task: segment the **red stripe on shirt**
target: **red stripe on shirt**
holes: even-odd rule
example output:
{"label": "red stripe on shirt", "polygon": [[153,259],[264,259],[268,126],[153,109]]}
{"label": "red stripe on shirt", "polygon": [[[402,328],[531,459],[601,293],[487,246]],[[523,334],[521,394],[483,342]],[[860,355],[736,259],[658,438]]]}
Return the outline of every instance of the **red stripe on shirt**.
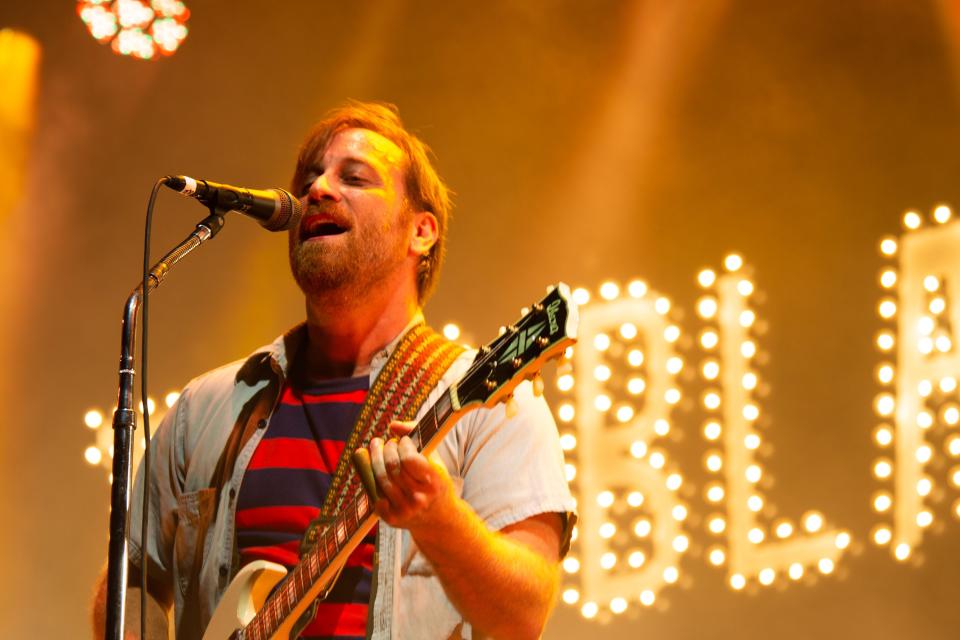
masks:
{"label": "red stripe on shirt", "polygon": [[361,389],[352,391],[326,394],[317,394],[301,393],[293,389],[290,385],[286,385],[281,397],[282,404],[294,405],[332,403],[339,403],[362,404],[365,400],[367,393],[367,389]]}
{"label": "red stripe on shirt", "polygon": [[366,569],[372,570],[374,549],[375,545],[371,543],[363,543],[357,546],[349,557],[345,565],[347,567],[362,567]]}
{"label": "red stripe on shirt", "polygon": [[238,510],[236,514],[236,524],[238,528],[249,529],[261,529],[302,534],[311,522],[320,512],[319,508],[300,505],[302,506],[279,506],[257,507]]}
{"label": "red stripe on shirt", "polygon": [[330,636],[334,635],[347,636],[365,636],[368,608],[368,604],[352,603],[344,604],[319,602],[317,614],[313,621],[304,630],[301,635],[306,637],[315,636]]}
{"label": "red stripe on shirt", "polygon": [[241,564],[246,564],[254,560],[265,560],[273,562],[289,567],[297,564],[299,560],[299,552],[300,540],[297,539],[276,545],[248,547],[243,549],[240,554],[241,558]]}
{"label": "red stripe on shirt", "polygon": [[300,438],[265,438],[258,445],[252,457],[247,469],[283,468],[312,469],[332,474],[345,446],[344,442],[333,440],[320,440],[319,442]]}

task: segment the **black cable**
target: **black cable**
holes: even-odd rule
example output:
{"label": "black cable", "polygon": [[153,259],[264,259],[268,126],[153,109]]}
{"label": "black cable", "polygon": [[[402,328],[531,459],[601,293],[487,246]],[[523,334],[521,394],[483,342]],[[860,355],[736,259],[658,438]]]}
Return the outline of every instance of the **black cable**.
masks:
{"label": "black cable", "polygon": [[[141,531],[140,541],[141,551],[140,640],[146,640],[147,632],[147,601],[148,591],[147,586],[149,508],[150,484],[150,462],[151,440],[149,416],[150,412],[147,384],[148,308],[149,293],[148,282],[150,267],[150,245],[153,209],[159,190],[168,181],[165,176],[155,183],[147,205],[144,241],[142,283],[141,375],[141,401],[143,405],[143,418],[145,445],[143,464],[144,468]],[[134,442],[130,447],[136,447]]]}

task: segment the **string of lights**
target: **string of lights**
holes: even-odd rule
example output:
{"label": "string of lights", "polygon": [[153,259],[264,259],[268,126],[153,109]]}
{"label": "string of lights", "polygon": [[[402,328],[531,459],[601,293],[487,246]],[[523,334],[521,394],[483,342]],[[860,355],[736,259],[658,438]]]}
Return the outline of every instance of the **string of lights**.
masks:
{"label": "string of lights", "polygon": [[[881,389],[874,399],[874,409],[880,421],[873,431],[873,439],[881,454],[872,465],[873,477],[882,485],[871,497],[872,508],[883,518],[872,530],[871,537],[877,546],[888,546],[896,560],[908,561],[922,541],[925,532],[939,526],[935,513],[938,505],[949,500],[947,487],[960,488],[960,436],[955,432],[960,419],[957,393],[960,358],[954,347],[953,328],[959,320],[954,302],[960,277],[960,258],[955,248],[960,245],[960,224],[953,220],[951,208],[941,205],[933,210],[929,221],[913,210],[903,215],[904,235],[883,237],[878,248],[886,262],[878,275],[882,292],[877,311],[884,326],[876,336],[876,345],[882,358],[874,374]],[[954,497],[950,510],[955,518],[960,519],[960,498]],[[946,478],[936,478],[938,469]]]}

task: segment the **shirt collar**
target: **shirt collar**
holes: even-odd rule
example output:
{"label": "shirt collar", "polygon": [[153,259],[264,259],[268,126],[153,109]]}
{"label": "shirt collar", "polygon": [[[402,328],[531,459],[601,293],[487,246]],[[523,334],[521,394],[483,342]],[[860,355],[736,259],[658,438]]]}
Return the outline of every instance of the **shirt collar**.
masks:
{"label": "shirt collar", "polygon": [[[236,376],[236,382],[246,381],[250,382],[261,379],[271,371],[283,379],[288,375],[290,365],[307,338],[307,326],[305,322],[293,327],[268,345],[261,347],[252,353],[244,362]],[[373,355],[370,365],[371,373],[378,372],[390,357],[402,338],[409,330],[425,321],[422,310],[418,309],[410,321],[390,342]]]}

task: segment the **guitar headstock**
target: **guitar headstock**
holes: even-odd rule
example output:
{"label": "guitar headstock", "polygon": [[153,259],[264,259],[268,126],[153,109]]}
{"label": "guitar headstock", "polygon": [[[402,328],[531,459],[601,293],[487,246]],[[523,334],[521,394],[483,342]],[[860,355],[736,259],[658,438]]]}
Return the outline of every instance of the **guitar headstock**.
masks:
{"label": "guitar headstock", "polygon": [[576,342],[578,319],[577,307],[566,284],[558,283],[542,300],[535,304],[514,324],[503,329],[500,336],[480,349],[468,372],[457,385],[457,393],[461,406],[477,402],[491,407],[499,402],[508,400],[516,386],[525,379],[533,379],[548,360],[560,357],[568,347]]}

